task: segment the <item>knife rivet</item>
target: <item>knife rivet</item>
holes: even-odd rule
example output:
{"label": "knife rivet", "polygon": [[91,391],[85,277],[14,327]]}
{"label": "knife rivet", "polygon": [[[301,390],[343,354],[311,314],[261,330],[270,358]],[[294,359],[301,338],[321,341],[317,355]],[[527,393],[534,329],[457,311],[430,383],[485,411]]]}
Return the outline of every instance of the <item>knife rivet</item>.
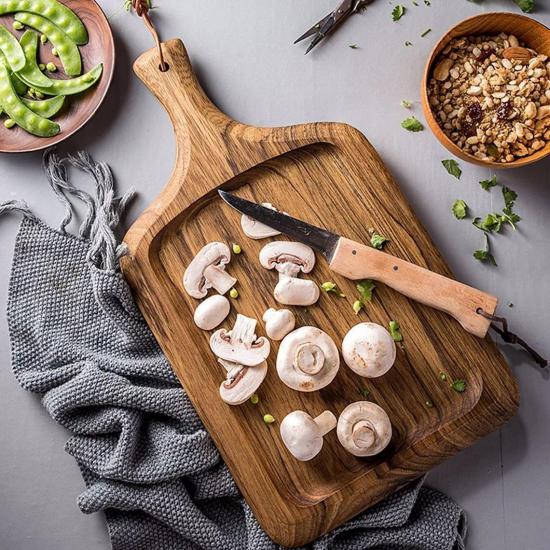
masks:
{"label": "knife rivet", "polygon": [[356,255],[357,253],[357,251],[356,250],[352,250],[352,255]]}
{"label": "knife rivet", "polygon": [[393,266],[393,270],[396,271],[398,271],[398,266]]}

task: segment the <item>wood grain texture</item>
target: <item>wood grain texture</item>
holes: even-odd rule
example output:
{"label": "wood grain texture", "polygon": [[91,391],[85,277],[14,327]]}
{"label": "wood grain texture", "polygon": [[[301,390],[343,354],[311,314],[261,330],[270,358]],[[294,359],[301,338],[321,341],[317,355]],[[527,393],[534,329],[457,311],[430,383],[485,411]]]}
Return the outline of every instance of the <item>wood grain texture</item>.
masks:
{"label": "wood grain texture", "polygon": [[[48,138],[33,136],[21,128],[15,127],[9,130],[0,123],[0,153],[19,153],[42,150],[60,143],[81,129],[93,116],[105,98],[113,77],[115,60],[114,39],[107,18],[95,0],[60,0],[78,15],[88,30],[89,38],[88,44],[79,47],[82,59],[83,73],[87,72],[99,63],[104,65],[101,79],[91,88],[83,93],[68,97],[62,110],[52,119],[60,125],[61,130],[58,135]],[[52,55],[52,46],[49,42],[45,44],[39,43],[38,55],[41,63],[53,62],[60,68],[59,58]],[[25,29],[17,31],[12,28],[13,14],[0,16],[0,23],[6,26],[19,40]],[[48,73],[49,78],[69,78],[61,71],[52,74]]]}
{"label": "wood grain texture", "polygon": [[478,290],[380,251],[341,237],[330,264],[332,270],[352,280],[371,279],[384,283],[404,295],[419,302],[446,312],[454,317],[465,330],[481,338],[485,337],[491,322],[480,314],[479,309],[491,315],[495,312],[498,302],[497,298]]}
{"label": "wood grain texture", "polygon": [[[275,359],[279,344],[273,341],[267,377],[260,389],[260,403],[231,407],[221,401],[217,392],[224,373],[209,349],[209,335],[193,325],[193,311],[199,303],[184,292],[181,279],[186,266],[205,243],[215,240],[240,243],[244,253],[234,257],[227,270],[238,279],[240,295],[223,327],[231,328],[238,312],[260,320],[267,307],[276,306],[272,294],[278,277],[259,266],[258,253],[266,241],[252,241],[243,235],[238,214],[220,201],[215,191],[221,186],[251,200],[273,202],[278,208],[361,242],[368,242],[370,226],[392,239],[387,252],[447,276],[452,275],[374,149],[360,132],[344,124],[319,123],[283,128],[256,128],[237,123],[219,111],[202,92],[180,40],[163,43],[170,70],[161,74],[154,49],[137,59],[135,71],[168,111],[174,127],[177,149],[173,175],[160,195],[124,237],[130,253],[123,260],[123,270],[134,291],[139,306],[259,522],[275,542],[288,546],[302,545],[327,532],[498,427],[515,413],[519,398],[516,383],[500,353],[489,339],[478,339],[464,331],[451,316],[412,301],[387,287],[379,284],[373,301],[358,318],[351,309],[358,292],[351,281],[335,275],[321,257],[310,277],[319,283],[335,279],[348,298],[323,294],[317,306],[293,309],[299,325],[316,325],[324,330],[340,345],[347,330],[357,322],[370,320],[386,326],[391,319],[399,320],[405,340],[393,369],[380,379],[364,381],[343,364],[334,382],[322,391],[305,394],[288,389],[276,376]],[[371,391],[368,397],[388,411],[394,430],[392,442],[382,455],[369,459],[354,458],[341,447],[334,432],[327,434],[321,454],[307,464],[296,461],[284,447],[277,424],[292,410],[301,409],[315,416],[328,409],[338,416],[348,404],[361,399],[365,386]],[[440,377],[440,373],[467,380],[466,393],[456,394]],[[271,413],[278,422],[268,426],[261,420],[264,413]],[[258,335],[265,334],[259,322]]]}
{"label": "wood grain texture", "polygon": [[421,95],[424,114],[429,127],[444,147],[457,157],[468,162],[497,169],[505,169],[516,168],[534,163],[550,155],[550,143],[540,150],[529,156],[521,158],[509,163],[503,163],[492,161],[484,161],[463,151],[443,132],[436,119],[429,104],[428,89],[429,80],[432,74],[434,63],[439,55],[454,38],[471,35],[488,34],[497,34],[504,32],[515,35],[522,42],[539,53],[550,56],[550,29],[541,23],[524,15],[509,13],[487,13],[466,19],[451,28],[439,41],[434,48],[427,62],[422,83]]}

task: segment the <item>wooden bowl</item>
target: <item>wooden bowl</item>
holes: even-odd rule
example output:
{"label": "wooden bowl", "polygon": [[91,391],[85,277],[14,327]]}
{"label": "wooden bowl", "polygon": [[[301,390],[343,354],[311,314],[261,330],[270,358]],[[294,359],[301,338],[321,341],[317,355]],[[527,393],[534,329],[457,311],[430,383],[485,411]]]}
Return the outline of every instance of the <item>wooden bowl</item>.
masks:
{"label": "wooden bowl", "polygon": [[540,53],[550,56],[550,29],[535,20],[520,14],[506,13],[487,13],[466,19],[450,29],[435,46],[427,62],[422,84],[421,97],[425,118],[430,128],[438,139],[452,154],[461,159],[472,163],[493,168],[515,168],[531,164],[540,160],[550,154],[550,142],[545,148],[538,151],[529,156],[521,158],[509,163],[501,163],[493,161],[484,161],[462,150],[445,135],[433,113],[428,100],[428,84],[435,60],[453,38],[462,36],[484,34],[498,34],[502,32],[515,35],[523,43]]}
{"label": "wooden bowl", "polygon": [[[100,80],[86,92],[73,96],[68,96],[62,111],[53,118],[60,125],[61,130],[58,135],[48,138],[34,136],[17,127],[8,130],[0,123],[0,152],[19,153],[41,150],[62,142],[83,127],[91,118],[104,100],[112,79],[115,59],[114,40],[107,18],[95,0],[62,0],[63,4],[72,9],[82,20],[88,31],[89,37],[89,43],[79,47],[83,63],[83,72],[87,72],[99,63],[103,63],[104,67]],[[59,66],[59,59],[51,55],[52,46],[48,43],[44,45],[39,43],[39,56],[42,63],[54,62]],[[0,24],[4,24],[10,31],[19,38],[24,31],[15,31],[12,26],[13,20],[13,15],[0,16]],[[66,78],[62,70],[54,75],[48,75],[54,78]]]}

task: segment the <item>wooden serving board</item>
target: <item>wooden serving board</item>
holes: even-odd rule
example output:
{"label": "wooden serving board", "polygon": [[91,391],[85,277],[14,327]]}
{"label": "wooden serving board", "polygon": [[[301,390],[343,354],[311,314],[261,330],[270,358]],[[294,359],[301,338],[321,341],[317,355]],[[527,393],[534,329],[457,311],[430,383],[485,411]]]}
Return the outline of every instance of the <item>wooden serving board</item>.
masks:
{"label": "wooden serving board", "polygon": [[[136,73],[166,108],[173,122],[177,146],[176,163],[172,177],[157,200],[144,213],[124,237],[130,253],[123,261],[123,271],[134,290],[138,304],[256,517],[273,540],[285,546],[302,545],[332,529],[497,428],[515,413],[519,399],[516,383],[500,353],[489,339],[481,340],[465,332],[455,320],[445,314],[413,302],[380,284],[371,303],[356,317],[351,307],[358,294],[353,283],[331,273],[321,256],[311,276],[316,282],[336,281],[348,297],[323,294],[317,306],[294,309],[298,326],[314,325],[324,329],[340,345],[346,332],[359,321],[372,321],[387,326],[391,319],[399,320],[405,340],[393,369],[380,379],[363,380],[343,364],[334,382],[322,391],[306,394],[291,390],[278,379],[274,365],[278,344],[273,342],[267,378],[259,390],[260,402],[231,407],[222,402],[217,391],[225,375],[209,348],[209,333],[200,330],[193,324],[193,311],[199,303],[184,292],[181,280],[186,267],[200,248],[210,241],[240,242],[244,253],[234,257],[227,270],[237,278],[240,295],[223,327],[231,328],[238,312],[259,320],[258,335],[264,335],[262,316],[268,307],[278,307],[272,296],[277,276],[259,266],[258,253],[266,241],[252,241],[242,234],[239,215],[220,200],[215,190],[222,187],[254,201],[267,201],[301,219],[362,242],[368,242],[370,226],[392,239],[386,251],[450,277],[450,271],[374,149],[360,132],[344,124],[317,123],[285,128],[254,128],[231,120],[210,102],[197,83],[182,42],[173,40],[163,44],[170,70],[159,72],[157,51],[146,52],[135,64]],[[282,443],[278,427],[285,414],[299,408],[315,416],[328,409],[338,415],[349,403],[364,399],[362,389],[370,390],[369,398],[387,410],[394,428],[392,443],[381,456],[362,460],[347,453],[340,445],[334,431],[327,435],[321,454],[306,464],[293,459]],[[458,394],[440,379],[440,373],[467,380],[466,392]],[[262,418],[265,413],[272,414],[278,422],[266,426]]]}

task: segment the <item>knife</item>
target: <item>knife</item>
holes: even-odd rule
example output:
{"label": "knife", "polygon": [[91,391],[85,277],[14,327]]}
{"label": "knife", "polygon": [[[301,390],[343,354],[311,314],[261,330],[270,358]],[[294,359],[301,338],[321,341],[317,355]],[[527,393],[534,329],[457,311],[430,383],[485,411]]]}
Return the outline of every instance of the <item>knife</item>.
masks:
{"label": "knife", "polygon": [[366,245],[362,244],[256,203],[246,200],[219,189],[219,194],[226,203],[238,211],[322,253],[328,261],[331,270],[351,280],[372,279],[390,287],[411,299],[449,314],[457,320],[466,331],[478,337],[485,337],[491,324],[491,319],[499,302],[497,298],[479,290]]}

